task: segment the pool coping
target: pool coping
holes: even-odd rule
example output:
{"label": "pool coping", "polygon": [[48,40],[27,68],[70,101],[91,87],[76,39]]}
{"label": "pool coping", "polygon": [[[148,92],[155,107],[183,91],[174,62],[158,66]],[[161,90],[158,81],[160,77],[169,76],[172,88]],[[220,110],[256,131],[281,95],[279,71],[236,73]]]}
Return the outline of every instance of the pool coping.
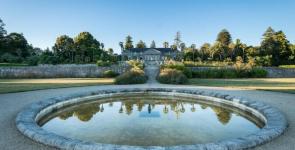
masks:
{"label": "pool coping", "polygon": [[[288,125],[286,118],[279,110],[264,103],[251,100],[245,98],[232,96],[213,92],[206,92],[198,90],[190,89],[162,88],[126,88],[122,89],[114,89],[98,90],[95,92],[82,92],[73,94],[66,96],[47,99],[36,102],[28,106],[18,114],[15,121],[18,129],[21,133],[33,140],[40,143],[54,147],[64,149],[79,149],[83,150],[90,149],[96,150],[97,149],[134,149],[138,150],[145,149],[155,149],[159,150],[166,149],[172,150],[185,149],[245,149],[257,146],[268,142],[282,134],[284,132]],[[168,146],[167,147],[161,146],[130,146],[126,145],[104,144],[99,143],[82,141],[61,136],[47,131],[41,128],[36,122],[43,116],[60,107],[71,104],[89,100],[98,97],[103,97],[121,93],[129,93],[140,92],[160,92],[179,95],[191,95],[205,98],[211,101],[228,104],[243,110],[247,110],[256,116],[265,121],[265,125],[259,132],[247,135],[247,136],[211,143],[190,145]]]}

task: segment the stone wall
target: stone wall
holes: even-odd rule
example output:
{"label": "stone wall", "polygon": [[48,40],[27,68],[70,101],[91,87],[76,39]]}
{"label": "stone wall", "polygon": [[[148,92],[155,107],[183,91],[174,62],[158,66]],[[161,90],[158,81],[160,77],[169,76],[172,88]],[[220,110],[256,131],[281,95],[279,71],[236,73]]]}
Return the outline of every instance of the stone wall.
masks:
{"label": "stone wall", "polygon": [[286,68],[270,67],[264,67],[265,71],[266,69],[268,73],[268,77],[273,78],[294,78],[295,76],[295,68]]}
{"label": "stone wall", "polygon": [[128,66],[111,65],[113,66],[107,67],[98,67],[97,65],[93,64],[75,65],[77,64],[71,64],[67,65],[46,65],[18,67],[0,67],[0,78],[73,78],[94,77],[101,77],[103,72],[107,70],[111,70],[115,72],[120,73],[124,72],[127,67]]}
{"label": "stone wall", "polygon": [[[265,69],[268,73],[267,77],[270,78],[295,78],[295,69],[293,68],[289,69],[291,68],[286,68],[270,67],[263,67],[263,69]],[[204,70],[213,69],[217,67],[189,67],[193,70]],[[227,68],[232,68],[230,67],[229,67]]]}

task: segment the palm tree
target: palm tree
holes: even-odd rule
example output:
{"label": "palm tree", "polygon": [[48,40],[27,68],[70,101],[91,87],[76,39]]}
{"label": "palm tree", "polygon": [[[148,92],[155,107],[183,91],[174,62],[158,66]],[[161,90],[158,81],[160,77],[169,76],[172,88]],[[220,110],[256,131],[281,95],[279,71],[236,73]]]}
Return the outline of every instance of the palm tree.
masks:
{"label": "palm tree", "polygon": [[163,44],[164,49],[165,48],[169,48],[169,43],[165,41]]}

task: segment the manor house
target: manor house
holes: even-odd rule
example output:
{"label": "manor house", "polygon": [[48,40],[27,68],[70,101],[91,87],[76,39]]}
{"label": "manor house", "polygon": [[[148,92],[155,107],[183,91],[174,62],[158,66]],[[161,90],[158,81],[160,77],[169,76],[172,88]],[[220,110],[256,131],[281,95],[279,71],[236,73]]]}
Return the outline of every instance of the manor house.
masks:
{"label": "manor house", "polygon": [[177,50],[170,48],[130,48],[132,49],[127,49],[123,51],[122,56],[124,60],[137,60],[141,61],[145,63],[152,63],[161,64],[166,60],[170,60],[170,59],[174,60],[178,60],[181,59],[181,52],[176,49]]}

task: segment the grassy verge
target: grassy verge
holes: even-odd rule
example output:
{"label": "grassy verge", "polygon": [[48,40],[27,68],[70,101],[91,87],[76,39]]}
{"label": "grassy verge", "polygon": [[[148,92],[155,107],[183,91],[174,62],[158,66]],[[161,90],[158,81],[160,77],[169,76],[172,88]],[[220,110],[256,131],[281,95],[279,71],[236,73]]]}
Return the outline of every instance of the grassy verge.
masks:
{"label": "grassy verge", "polygon": [[0,63],[0,67],[12,67],[19,66],[17,67],[22,66],[28,66],[28,64],[16,63]]}
{"label": "grassy verge", "polygon": [[279,68],[281,68],[294,69],[295,67],[295,65],[280,65]]}
{"label": "grassy verge", "polygon": [[68,87],[89,86],[94,85],[100,85],[113,84],[114,79],[110,78],[59,78],[57,79],[0,79],[0,93],[7,93],[20,92],[36,90],[47,89],[61,88]]}
{"label": "grassy verge", "polygon": [[199,79],[195,78],[189,80],[189,83],[193,85],[204,86],[208,86],[225,87],[234,88],[249,89],[262,90],[280,92],[292,93],[295,94],[295,78],[269,78],[249,79]]}

